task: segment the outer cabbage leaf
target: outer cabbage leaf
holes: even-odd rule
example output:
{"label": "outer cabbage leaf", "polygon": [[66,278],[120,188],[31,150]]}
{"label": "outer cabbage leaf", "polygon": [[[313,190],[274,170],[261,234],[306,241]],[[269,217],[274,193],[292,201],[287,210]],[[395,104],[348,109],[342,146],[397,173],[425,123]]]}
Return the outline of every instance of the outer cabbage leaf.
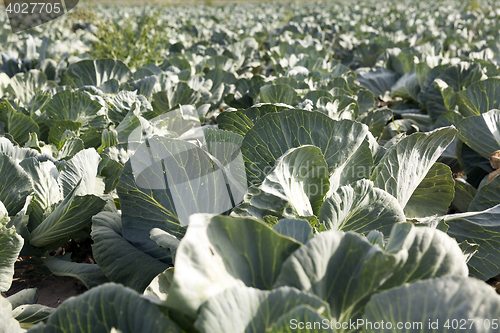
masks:
{"label": "outer cabbage leaf", "polygon": [[283,261],[300,246],[300,243],[279,234],[260,221],[244,218],[235,218],[197,214],[191,217],[190,226],[177,251],[173,281],[170,287],[166,305],[171,308],[194,318],[198,309],[207,300],[230,287],[247,286],[263,289],[271,289],[279,273]]}
{"label": "outer cabbage leaf", "polygon": [[[445,65],[438,65],[429,70],[425,78],[420,77],[420,81],[421,81],[425,82],[421,86],[421,90],[418,96],[418,102],[423,105],[426,105],[427,96],[427,92],[435,88],[434,83],[435,85],[434,81],[445,69]],[[419,75],[419,67],[417,63],[417,75]]]}
{"label": "outer cabbage leaf", "polygon": [[171,264],[171,258],[164,257],[164,252],[148,237],[152,228],[160,228],[178,238],[183,236],[191,214],[198,213],[222,213],[234,207],[227,184],[224,171],[210,155],[202,149],[191,143],[159,137],[153,137],[139,147],[124,167],[117,188],[122,212],[123,236],[140,250]]}
{"label": "outer cabbage leaf", "polygon": [[26,305],[22,305],[13,309],[12,313],[13,317],[20,323],[21,327],[25,328],[29,328],[33,325],[41,321],[46,320],[49,316],[55,309],[51,307],[46,306],[39,304],[28,304]]}
{"label": "outer cabbage leaf", "polygon": [[243,157],[240,149],[243,139],[241,135],[228,131],[204,127],[202,129],[203,138],[201,138],[202,146],[213,158],[212,159],[224,172],[226,183],[229,189],[231,198],[235,205],[239,204],[243,199],[248,190],[246,172]]}
{"label": "outer cabbage leaf", "polygon": [[50,213],[52,209],[63,197],[60,191],[57,181],[58,172],[55,164],[51,161],[40,162],[37,158],[32,157],[23,160],[20,164],[32,179],[34,192],[31,200],[30,207],[31,211],[29,215],[32,226],[36,227],[43,221],[45,216]]}
{"label": "outer cabbage leaf", "polygon": [[415,190],[425,177],[435,162],[446,148],[452,141],[455,135],[456,131],[453,127],[448,127],[435,130],[428,133],[416,133],[405,138],[396,143],[384,156],[373,171],[371,178],[376,187],[383,189],[396,197],[403,209],[407,204]]}
{"label": "outer cabbage leaf", "polygon": [[14,274],[14,265],[24,244],[24,241],[22,237],[16,233],[16,229],[13,227],[7,228],[4,223],[0,221],[0,291],[5,292],[10,288]]}
{"label": "outer cabbage leaf", "polygon": [[284,315],[295,310],[300,306],[309,306],[318,312],[322,313],[325,317],[329,317],[329,313],[328,304],[315,296],[301,292],[293,288],[287,287],[281,287],[270,291],[266,291],[245,287],[234,287],[224,291],[210,299],[202,305],[195,326],[202,332],[212,333],[229,332],[242,332],[255,333],[268,332],[270,327],[279,320]]}
{"label": "outer cabbage leaf", "polygon": [[287,236],[294,239],[303,244],[313,237],[312,229],[310,224],[308,221],[300,219],[280,219],[277,224],[273,225],[273,229],[283,236]]}
{"label": "outer cabbage leaf", "polygon": [[103,209],[106,203],[104,200],[94,195],[76,196],[80,183],[80,181],[77,185],[53,211],[45,220],[32,231],[29,242],[31,246],[41,247],[58,242],[67,238],[90,223],[92,217]]}
{"label": "outer cabbage leaf", "polygon": [[49,257],[43,260],[45,265],[49,268],[52,273],[58,276],[70,276],[82,282],[88,289],[110,281],[107,278],[100,267],[96,264],[91,264],[71,262],[71,256],[67,254],[61,258],[59,257]]}
{"label": "outer cabbage leaf", "polygon": [[374,94],[378,96],[381,95],[383,96],[387,91],[391,91],[391,89],[397,81],[399,77],[398,74],[389,70],[381,68],[375,71],[366,72],[358,74],[357,79],[362,86],[370,90]]}
{"label": "outer cabbage leaf", "polygon": [[427,173],[425,177],[420,183],[414,191],[404,209],[405,216],[408,218],[416,218],[434,215],[441,215],[446,214],[451,203],[453,201],[455,184],[450,167],[441,163],[434,163],[434,164]]}
{"label": "outer cabbage leaf", "polygon": [[74,93],[70,90],[64,90],[54,95],[50,101],[44,106],[43,110],[53,122],[64,120],[70,120],[82,124],[83,128],[90,126],[97,129],[104,128],[107,123],[107,121],[104,116],[100,111],[104,106],[98,101],[94,99],[86,92],[79,91]]}
{"label": "outer cabbage leaf", "polygon": [[480,188],[476,195],[471,202],[469,208],[469,212],[477,212],[486,210],[500,204],[500,177],[495,177],[490,183],[485,185]]}
{"label": "outer cabbage leaf", "polygon": [[168,295],[168,291],[171,285],[173,279],[174,267],[170,267],[155,277],[144,291],[144,296],[151,301],[154,302],[161,304],[167,299]]}
{"label": "outer cabbage leaf", "polygon": [[306,145],[297,148],[291,148],[277,160],[275,166],[260,185],[250,188],[242,204],[235,209],[232,214],[238,216],[254,216],[261,219],[266,215],[273,215],[279,217],[311,216],[317,214],[329,187],[329,180],[328,167],[320,149],[314,146]]}
{"label": "outer cabbage leaf", "polygon": [[471,184],[473,187],[478,188],[482,180],[490,173],[494,171],[488,158],[483,157],[477,152],[471,148],[461,140],[457,138],[455,151],[459,162],[463,169],[466,173],[467,177],[467,182]]}
{"label": "outer cabbage leaf", "polygon": [[[372,332],[367,323],[384,322],[386,327],[392,322],[392,329],[381,329],[380,332],[394,332],[396,327],[397,323],[408,323],[411,327],[405,331],[418,332],[456,332],[458,327],[462,325],[472,332],[480,332],[487,331],[492,319],[500,318],[500,298],[491,287],[480,281],[472,278],[449,276],[420,281],[373,295],[366,306],[362,324],[363,332]],[[489,326],[484,326],[487,319]]]}
{"label": "outer cabbage leaf", "polygon": [[295,100],[297,96],[296,92],[293,88],[286,84],[276,84],[274,85],[266,85],[260,88],[260,98],[261,102],[266,103],[282,103],[286,104],[291,105],[295,104]]}
{"label": "outer cabbage leaf", "polygon": [[365,125],[348,120],[336,121],[319,112],[314,112],[298,110],[285,110],[278,113],[270,113],[261,118],[245,136],[241,149],[245,162],[249,184],[258,184],[263,181],[265,177],[273,167],[277,159],[285,153],[288,149],[305,145],[313,145],[320,148],[328,166],[330,172],[346,163],[358,149],[363,142],[368,130]]}
{"label": "outer cabbage leaf", "polygon": [[0,183],[0,200],[7,210],[10,216],[17,214],[23,207],[27,197],[33,190],[32,182],[29,176],[16,162],[16,161],[7,155],[1,154],[0,157],[0,177],[2,180]]}
{"label": "outer cabbage leaf", "polygon": [[[455,195],[452,204],[452,208],[459,212],[465,212],[469,211],[470,205],[474,198],[477,194],[477,190],[465,180],[461,178],[454,179],[455,185]],[[496,204],[500,203],[500,197],[498,201]],[[486,208],[494,206],[494,205],[491,206]]]}
{"label": "outer cabbage leaf", "polygon": [[372,182],[368,180],[360,180],[349,185],[341,187],[334,193],[326,197],[320,209],[318,217],[319,221],[325,225],[326,229],[331,230],[353,231],[360,233],[365,233],[377,229],[384,233],[388,234],[395,223],[401,222],[405,221],[405,216],[402,209],[396,199],[391,195],[385,191],[374,187]]}
{"label": "outer cabbage leaf", "polygon": [[13,138],[19,145],[24,145],[29,139],[31,133],[35,134],[39,134],[39,127],[35,121],[29,116],[15,110],[8,101],[7,101],[0,104],[0,120],[3,124],[3,131],[8,132],[9,136]]}
{"label": "outer cabbage leaf", "polygon": [[3,297],[0,297],[0,332],[4,333],[22,333],[27,332],[23,329],[21,329],[19,322],[15,320],[12,316],[12,308],[11,304],[8,300]]}
{"label": "outer cabbage leaf", "polygon": [[13,309],[14,309],[22,305],[30,304],[34,304],[38,301],[39,295],[39,290],[36,288],[28,288],[20,291],[8,297],[7,298],[12,305]]}
{"label": "outer cabbage leaf", "polygon": [[343,164],[335,168],[331,174],[329,179],[330,187],[328,195],[330,195],[341,186],[348,185],[359,180],[369,178],[373,169],[374,161],[377,156],[372,156],[377,154],[372,149],[376,150],[378,148],[370,143],[369,137],[372,133],[368,132],[364,140],[356,151],[351,155],[348,158]]}
{"label": "outer cabbage leaf", "polygon": [[491,111],[475,116],[466,117],[457,124],[458,133],[457,136],[468,146],[485,158],[489,159],[492,153],[500,149],[500,110],[491,110]]}
{"label": "outer cabbage leaf", "polygon": [[64,165],[59,175],[57,180],[61,189],[63,197],[68,196],[71,191],[76,188],[79,182],[78,190],[76,191],[76,195],[83,195],[92,194],[100,196],[104,191],[104,183],[102,179],[97,176],[98,167],[101,160],[101,158],[94,148],[90,148],[78,152],[68,161]]}
{"label": "outer cabbage leaf", "polygon": [[318,235],[291,255],[283,264],[275,286],[290,286],[316,295],[329,303],[334,321],[342,322],[361,317],[365,305],[375,292],[391,288],[420,279],[426,279],[446,275],[467,276],[467,270],[464,255],[456,242],[441,231],[428,228],[417,228],[407,223],[394,225],[387,245],[384,250],[377,245],[372,245],[365,237],[349,232],[326,231]]}
{"label": "outer cabbage leaf", "polygon": [[91,235],[94,243],[92,249],[95,260],[104,273],[111,281],[123,284],[139,292],[143,292],[144,290],[156,276],[168,268],[169,265],[139,250],[122,236],[122,226],[120,214],[109,212],[102,212],[93,217],[92,222],[92,231]]}
{"label": "outer cabbage leaf", "polygon": [[468,263],[471,276],[486,280],[500,274],[500,236],[500,224],[499,220],[500,208],[500,204],[483,211],[458,214],[446,215],[435,219],[446,223],[449,227],[447,233],[454,238],[460,243],[466,241],[479,245],[478,252],[470,259]]}
{"label": "outer cabbage leaf", "polygon": [[133,107],[134,103],[138,103],[140,105],[139,109],[141,113],[142,112],[152,111],[152,106],[145,97],[139,94],[135,91],[131,92],[127,91],[120,91],[113,99],[111,102],[112,106],[108,111],[108,115],[111,121],[117,124],[121,122]]}
{"label": "outer cabbage leaf", "polygon": [[158,81],[158,80],[157,76],[153,75],[152,75],[145,78],[138,80],[133,81],[129,81],[128,84],[129,85],[131,90],[136,91],[141,95],[145,96],[148,98],[150,98],[152,94],[155,85]]}
{"label": "outer cabbage leaf", "polygon": [[273,113],[292,108],[291,106],[280,103],[263,103],[255,105],[248,109],[221,113],[217,117],[217,123],[219,128],[237,133],[244,136],[255,124],[260,118],[269,113]]}
{"label": "outer cabbage leaf", "polygon": [[130,289],[116,284],[109,283],[94,288],[79,296],[70,298],[61,304],[48,318],[46,324],[41,323],[33,328],[33,332],[41,333],[78,332],[109,333],[113,327],[123,333],[148,332],[158,332],[180,333],[181,329],[161,312],[157,307],[141,297],[138,293]]}
{"label": "outer cabbage leaf", "polygon": [[0,153],[8,156],[18,163],[24,159],[31,157],[36,157],[40,155],[40,153],[34,149],[26,148],[22,148],[18,146],[13,144],[11,141],[4,137],[0,137]]}
{"label": "outer cabbage leaf", "polygon": [[19,99],[23,104],[28,105],[33,98],[39,90],[46,90],[54,86],[54,82],[47,81],[46,75],[42,72],[36,69],[32,69],[25,73],[18,73],[11,78],[8,86],[6,90],[9,93],[14,97]]}
{"label": "outer cabbage leaf", "polygon": [[180,242],[176,237],[160,229],[156,228],[153,228],[150,233],[150,237],[153,241],[157,243],[158,246],[166,250],[166,251],[170,251],[171,253],[172,258],[175,258],[176,251],[178,246]]}
{"label": "outer cabbage leaf", "polygon": [[[467,62],[463,62],[449,67],[443,70],[429,85],[425,93],[425,103],[430,116],[433,121],[435,121],[443,114],[449,110],[446,106],[446,101],[443,95],[444,91],[446,96],[452,95],[452,92],[458,93],[468,87],[475,82],[485,78],[480,65],[478,64],[471,64]],[[445,84],[441,84],[441,90],[438,84],[436,84],[436,80],[440,80]],[[442,90],[446,84],[450,88]]]}
{"label": "outer cabbage leaf", "polygon": [[379,137],[383,132],[385,126],[388,122],[393,116],[393,112],[389,109],[377,109],[371,110],[365,113],[360,115],[356,120],[357,121],[367,125],[370,131],[374,137]]}
{"label": "outer cabbage leaf", "polygon": [[50,128],[48,135],[48,143],[53,143],[58,150],[62,150],[63,145],[69,140],[78,134],[82,124],[78,122],[70,120],[56,120]]}
{"label": "outer cabbage leaf", "polygon": [[405,73],[392,87],[391,90],[391,96],[395,97],[399,97],[416,101],[418,100],[418,95],[420,91],[420,87],[418,81],[417,76],[415,72]]}
{"label": "outer cabbage leaf", "polygon": [[153,109],[154,116],[158,116],[166,112],[174,109],[182,105],[194,105],[201,101],[202,97],[201,93],[197,91],[192,89],[186,82],[180,82],[169,89],[155,93],[153,95],[152,105]]}
{"label": "outer cabbage leaf", "polygon": [[84,60],[70,65],[61,79],[61,85],[68,85],[73,87],[92,86],[98,87],[110,80],[114,79],[120,82],[125,82],[133,75],[125,64],[119,60],[111,59],[99,59],[97,60]]}
{"label": "outer cabbage leaf", "polygon": [[471,85],[464,91],[462,91],[457,94],[457,104],[458,104],[460,113],[464,116],[470,116],[483,114],[493,109],[500,109],[500,98],[498,97],[500,93],[500,79],[496,78],[490,78],[485,80],[477,82]]}
{"label": "outer cabbage leaf", "polygon": [[[334,331],[329,325],[325,328],[325,322],[330,323],[331,320],[322,315],[321,308],[317,310],[310,306],[306,305],[299,305],[279,318],[266,332],[272,333],[293,332],[292,329],[294,330],[299,327],[299,323],[304,323],[304,329],[298,332],[304,331],[308,333],[333,333]],[[318,327],[317,323],[322,323],[321,327]]]}
{"label": "outer cabbage leaf", "polygon": [[85,144],[83,140],[79,138],[75,137],[70,137],[65,141],[63,145],[60,149],[57,155],[57,159],[60,160],[66,160],[72,157],[80,151],[84,149],[85,148]]}
{"label": "outer cabbage leaf", "polygon": [[101,158],[101,162],[99,163],[98,174],[105,178],[105,193],[109,193],[114,190],[119,180],[123,167],[123,165],[117,161],[113,159],[108,155],[103,152],[100,154]]}

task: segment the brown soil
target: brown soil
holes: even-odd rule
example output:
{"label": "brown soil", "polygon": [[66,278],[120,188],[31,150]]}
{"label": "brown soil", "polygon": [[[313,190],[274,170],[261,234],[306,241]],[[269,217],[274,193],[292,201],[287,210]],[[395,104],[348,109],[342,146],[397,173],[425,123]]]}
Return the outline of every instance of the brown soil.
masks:
{"label": "brown soil", "polygon": [[44,276],[43,274],[38,274],[33,271],[27,273],[23,272],[29,268],[15,268],[14,280],[10,289],[1,295],[7,297],[27,288],[37,288],[39,292],[39,297],[37,303],[54,308],[70,297],[78,295],[86,291],[86,287],[77,280],[70,277],[64,277],[52,275],[48,276]]}
{"label": "brown soil", "polygon": [[485,282],[487,283],[495,288],[496,291],[499,295],[500,293],[500,275],[497,276],[492,278]]}
{"label": "brown soil", "polygon": [[453,179],[460,178],[464,176],[465,176],[465,172],[461,171],[459,172],[453,172],[452,175]]}
{"label": "brown soil", "polygon": [[[13,282],[11,288],[6,292],[2,293],[2,296],[7,297],[27,288],[37,288],[39,292],[39,297],[37,304],[49,306],[54,308],[70,297],[79,295],[87,290],[83,284],[74,278],[53,275],[46,267],[39,267],[33,265],[25,264],[30,257],[19,258],[15,269]],[[90,238],[84,241],[79,243],[71,241],[50,254],[52,256],[59,256],[69,252],[72,253],[71,258],[73,262],[86,263],[92,264],[95,263],[92,256],[91,246],[92,242]]]}

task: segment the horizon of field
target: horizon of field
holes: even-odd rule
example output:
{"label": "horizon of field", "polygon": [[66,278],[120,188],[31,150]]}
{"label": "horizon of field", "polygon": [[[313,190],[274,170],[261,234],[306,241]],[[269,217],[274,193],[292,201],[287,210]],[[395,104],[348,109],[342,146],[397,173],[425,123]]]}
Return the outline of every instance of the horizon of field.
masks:
{"label": "horizon of field", "polygon": [[94,3],[102,4],[111,3],[109,4],[118,3],[129,4],[133,5],[152,4],[172,5],[189,4],[196,4],[215,5],[235,3],[256,2],[319,2],[338,1],[336,0],[148,0],[139,2],[131,0],[80,0],[80,3],[89,4],[96,4]]}

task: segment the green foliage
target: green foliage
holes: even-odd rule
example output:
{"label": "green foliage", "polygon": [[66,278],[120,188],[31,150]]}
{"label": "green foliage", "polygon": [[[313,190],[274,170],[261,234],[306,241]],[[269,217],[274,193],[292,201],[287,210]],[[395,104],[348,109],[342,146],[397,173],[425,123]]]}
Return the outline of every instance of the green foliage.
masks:
{"label": "green foliage", "polygon": [[119,23],[111,20],[98,20],[98,30],[96,33],[97,40],[92,43],[92,56],[97,59],[104,58],[114,58],[124,61],[131,68],[137,69],[143,65],[150,63],[156,63],[161,61],[163,56],[162,45],[165,41],[167,37],[162,27],[158,25],[163,15],[164,8],[160,7],[151,13],[145,11],[137,17],[129,19]]}

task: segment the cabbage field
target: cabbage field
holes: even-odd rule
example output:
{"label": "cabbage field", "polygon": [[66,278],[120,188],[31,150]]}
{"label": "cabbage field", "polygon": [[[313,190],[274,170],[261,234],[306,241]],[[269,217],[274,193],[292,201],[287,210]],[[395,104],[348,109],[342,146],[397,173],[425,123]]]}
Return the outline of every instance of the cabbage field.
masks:
{"label": "cabbage field", "polygon": [[[15,34],[5,12],[0,13],[0,289],[0,333],[105,332],[271,333],[289,332],[500,332],[500,176],[500,90],[500,7],[493,1],[379,1],[267,2],[220,4],[138,5],[81,3],[65,16]],[[77,289],[53,305],[39,300],[39,281],[53,280],[54,295],[67,279]]]}

